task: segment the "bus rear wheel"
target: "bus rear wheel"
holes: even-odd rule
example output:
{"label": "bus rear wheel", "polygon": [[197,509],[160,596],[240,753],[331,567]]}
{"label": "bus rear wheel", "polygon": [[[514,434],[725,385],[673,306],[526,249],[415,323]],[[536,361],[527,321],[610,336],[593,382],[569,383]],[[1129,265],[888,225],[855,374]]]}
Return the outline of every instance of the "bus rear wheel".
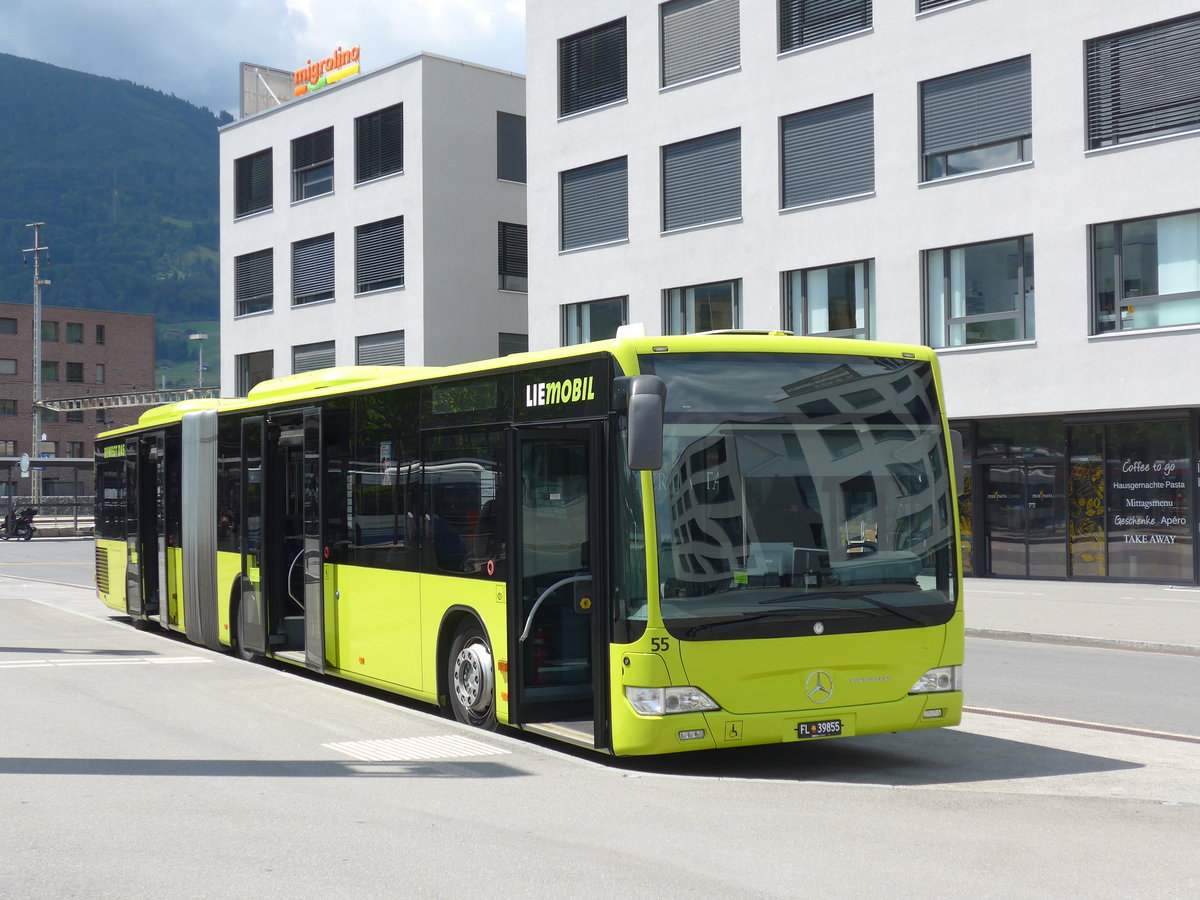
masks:
{"label": "bus rear wheel", "polygon": [[475,621],[468,621],[459,626],[451,643],[447,661],[447,682],[450,707],[457,721],[486,730],[495,730],[497,726],[494,663],[490,647],[483,629]]}

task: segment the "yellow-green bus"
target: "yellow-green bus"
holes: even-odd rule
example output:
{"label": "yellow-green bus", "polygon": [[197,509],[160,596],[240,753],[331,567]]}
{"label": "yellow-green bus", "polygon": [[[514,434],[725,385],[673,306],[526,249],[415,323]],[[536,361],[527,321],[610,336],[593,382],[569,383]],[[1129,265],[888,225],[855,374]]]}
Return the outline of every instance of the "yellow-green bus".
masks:
{"label": "yellow-green bus", "polygon": [[334,368],[264,381],[241,399],[187,401],[150,410],[132,427],[105,433],[97,440],[97,579],[100,599],[141,627],[157,624],[213,649],[281,661],[437,704],[446,714],[481,728],[513,726],[612,754],[659,754],[946,726],[960,722],[963,627],[954,466],[935,356],[926,347],[734,332],[668,337],[632,337],[443,368]]}

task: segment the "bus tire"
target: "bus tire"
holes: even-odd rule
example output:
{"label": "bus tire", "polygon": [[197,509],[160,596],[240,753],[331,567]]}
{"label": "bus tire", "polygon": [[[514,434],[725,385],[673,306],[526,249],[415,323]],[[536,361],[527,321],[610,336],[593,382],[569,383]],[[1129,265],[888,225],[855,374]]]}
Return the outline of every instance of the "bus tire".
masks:
{"label": "bus tire", "polygon": [[484,629],[474,620],[467,620],[460,624],[451,642],[446,662],[448,696],[450,709],[457,721],[486,730],[497,730],[496,709],[495,670],[492,653]]}
{"label": "bus tire", "polygon": [[259,654],[245,649],[242,640],[243,626],[241,613],[243,604],[238,600],[235,605],[231,616],[233,633],[231,651],[240,659],[250,662],[257,662],[260,658]]}

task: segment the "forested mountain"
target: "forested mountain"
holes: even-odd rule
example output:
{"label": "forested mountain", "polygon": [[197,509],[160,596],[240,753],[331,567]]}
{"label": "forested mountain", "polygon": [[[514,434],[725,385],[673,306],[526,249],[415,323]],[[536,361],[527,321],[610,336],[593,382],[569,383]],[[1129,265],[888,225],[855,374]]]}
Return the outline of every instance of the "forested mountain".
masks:
{"label": "forested mountain", "polygon": [[32,303],[32,269],[22,266],[22,250],[33,245],[33,232],[25,223],[43,221],[42,243],[50,247],[50,265],[43,273],[53,284],[43,291],[43,304],[155,314],[161,322],[218,318],[218,125],[227,120],[183,100],[130,82],[85,74],[0,53],[0,301]]}

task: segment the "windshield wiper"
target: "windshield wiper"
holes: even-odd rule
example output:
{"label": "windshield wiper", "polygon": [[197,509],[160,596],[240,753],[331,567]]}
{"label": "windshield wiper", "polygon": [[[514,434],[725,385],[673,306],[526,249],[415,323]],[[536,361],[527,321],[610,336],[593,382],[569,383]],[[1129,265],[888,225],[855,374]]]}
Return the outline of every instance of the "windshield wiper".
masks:
{"label": "windshield wiper", "polygon": [[694,626],[684,633],[687,639],[693,639],[702,635],[731,629],[759,620],[775,618],[785,619],[791,616],[807,615],[815,612],[822,613],[848,613],[861,616],[877,616],[882,614],[871,610],[834,607],[820,607],[806,606],[802,608],[779,610],[762,613],[745,613],[738,617]]}
{"label": "windshield wiper", "polygon": [[[873,596],[861,593],[849,594],[840,594],[824,592],[813,595],[823,597],[843,597],[847,599],[864,601],[879,609],[920,625],[926,626],[931,624],[930,620],[878,599]],[[804,602],[804,594],[791,594],[786,596],[772,599],[759,601],[760,604],[771,604],[785,602],[799,601]],[[806,606],[806,611],[818,610],[828,612],[866,612],[862,610],[835,608],[817,608]]]}

